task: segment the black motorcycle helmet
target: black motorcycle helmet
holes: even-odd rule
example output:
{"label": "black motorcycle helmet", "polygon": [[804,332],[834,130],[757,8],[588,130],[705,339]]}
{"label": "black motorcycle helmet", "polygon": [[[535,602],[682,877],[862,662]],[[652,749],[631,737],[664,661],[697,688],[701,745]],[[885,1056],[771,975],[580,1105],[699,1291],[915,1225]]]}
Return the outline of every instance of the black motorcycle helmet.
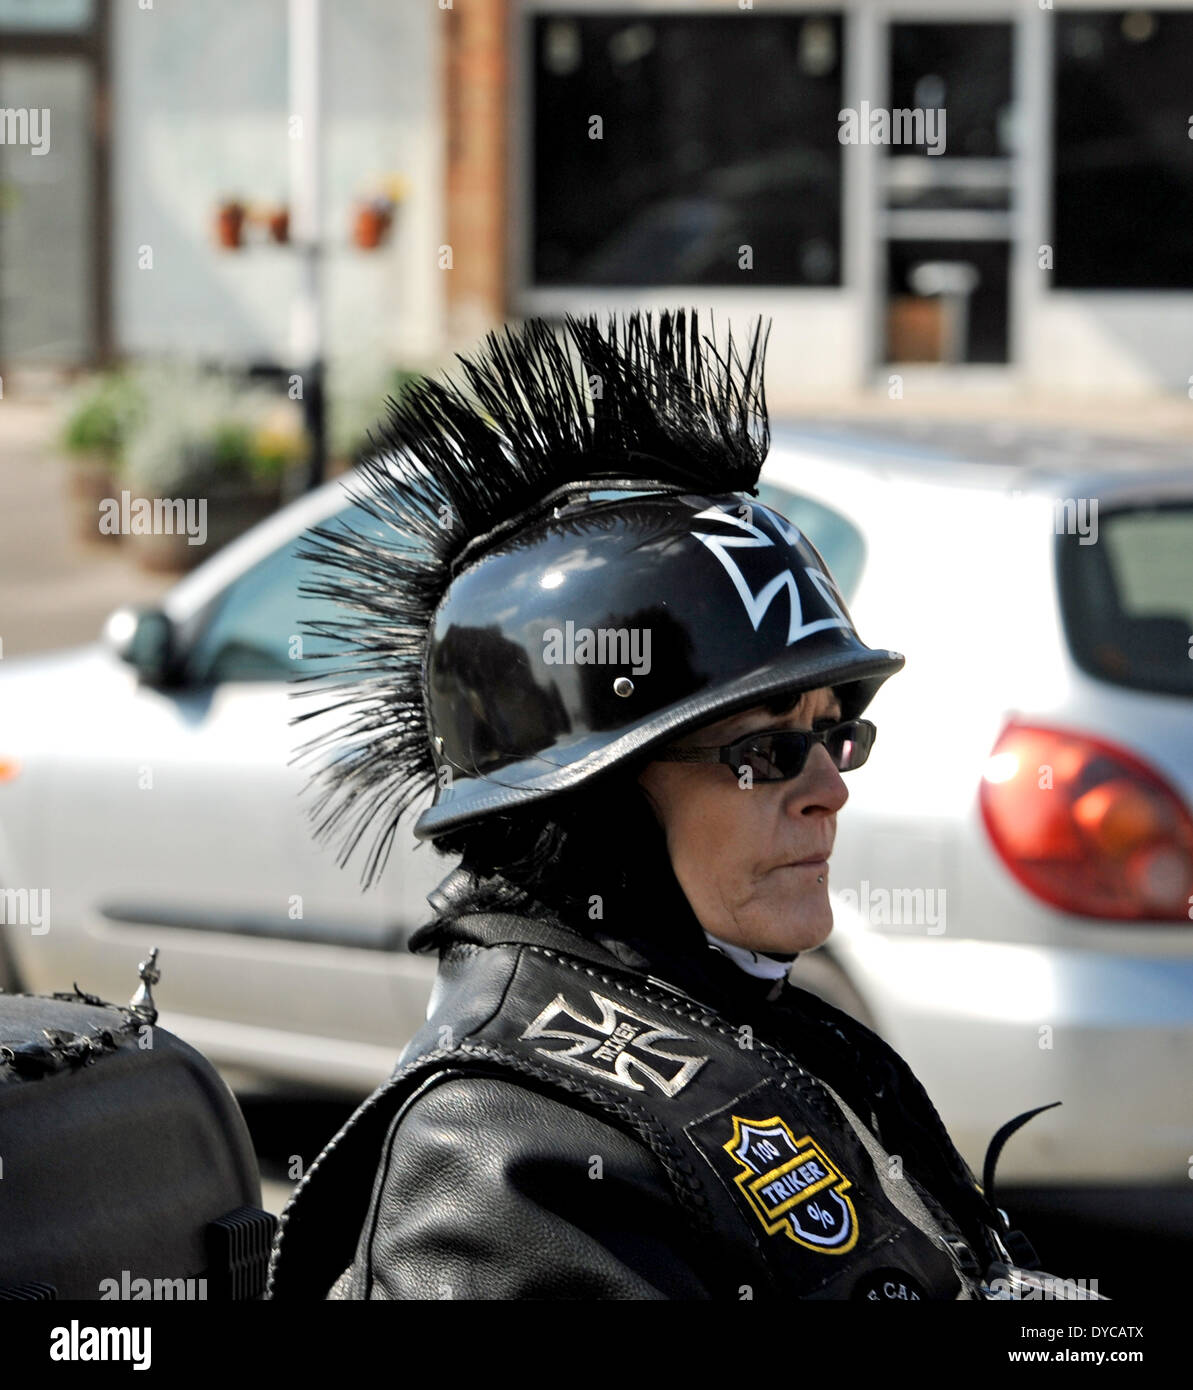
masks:
{"label": "black motorcycle helmet", "polygon": [[586,790],[648,760],[651,749],[734,712],[831,684],[847,718],[858,717],[904,657],[863,644],[821,555],[796,527],[752,498],[769,443],[763,379],[765,339],[756,323],[743,362],[730,333],[724,354],[684,311],[609,319],[566,317],[561,334],[541,318],[489,335],[481,352],[461,359],[465,383],[424,380],[394,404],[377,450],[361,467],[355,499],[378,522],[378,535],[362,536],[342,525],[317,529],[300,555],[318,562],[326,576],[304,592],[332,599],[346,610],[344,622],[308,625],[331,646],[337,675],[310,677],[346,720],[303,750],[321,758],[315,814],[321,836],[342,835],[342,863],[371,830],[364,882],[380,873],[404,813],[433,787],[434,800],[413,826],[415,835],[449,849],[469,842],[459,832],[535,808],[540,829]]}

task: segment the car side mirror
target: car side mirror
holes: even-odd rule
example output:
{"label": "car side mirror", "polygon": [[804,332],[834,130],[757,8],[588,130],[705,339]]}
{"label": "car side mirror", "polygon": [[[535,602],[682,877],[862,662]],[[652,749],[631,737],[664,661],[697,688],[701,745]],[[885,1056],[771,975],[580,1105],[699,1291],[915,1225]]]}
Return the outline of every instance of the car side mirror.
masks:
{"label": "car side mirror", "polygon": [[167,684],[174,666],[175,636],[173,623],[162,610],[155,608],[138,609],[130,606],[122,606],[113,612],[104,625],[102,641],[115,656],[133,666],[142,681],[151,685]]}

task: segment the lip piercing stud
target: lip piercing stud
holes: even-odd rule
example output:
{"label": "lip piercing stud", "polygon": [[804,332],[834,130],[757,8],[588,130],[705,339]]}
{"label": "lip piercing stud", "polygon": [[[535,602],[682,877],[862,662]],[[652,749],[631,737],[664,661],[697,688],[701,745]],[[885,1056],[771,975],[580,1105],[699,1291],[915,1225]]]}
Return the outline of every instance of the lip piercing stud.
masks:
{"label": "lip piercing stud", "polygon": [[621,697],[629,697],[634,691],[634,685],[633,681],[626,677],[622,676],[616,679],[613,684],[613,689],[615,694]]}

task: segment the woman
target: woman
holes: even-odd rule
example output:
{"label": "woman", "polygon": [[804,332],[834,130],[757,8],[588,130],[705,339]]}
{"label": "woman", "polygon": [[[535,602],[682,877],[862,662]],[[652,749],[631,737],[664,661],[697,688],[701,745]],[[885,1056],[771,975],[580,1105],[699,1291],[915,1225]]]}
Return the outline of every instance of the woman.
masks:
{"label": "woman", "polygon": [[316,627],[357,659],[340,701],[350,717],[324,748],[320,831],[341,835],[347,852],[372,833],[366,877],[376,876],[413,800],[435,788],[414,832],[461,862],[430,899],[436,915],[411,942],[441,958],[426,1025],[403,1052],[395,1072],[320,1156],[285,1213],[272,1264],[272,1297],[418,1298],[976,1298],[1013,1237],[952,1145],[928,1098],[902,1060],[867,1029],[786,980],[792,961],[830,934],[829,863],[848,773],[866,761],[876,731],[862,711],[904,658],[863,645],[821,556],[795,526],[752,499],[768,442],[759,329],[743,362],[730,339],[724,355],[683,312],[609,323],[568,318],[564,343],[540,320],[489,338],[485,352],[464,362],[467,388],[428,381],[393,409],[384,451],[365,471],[378,536],[321,532],[309,553],[329,570],[318,592],[356,611],[352,621]]}

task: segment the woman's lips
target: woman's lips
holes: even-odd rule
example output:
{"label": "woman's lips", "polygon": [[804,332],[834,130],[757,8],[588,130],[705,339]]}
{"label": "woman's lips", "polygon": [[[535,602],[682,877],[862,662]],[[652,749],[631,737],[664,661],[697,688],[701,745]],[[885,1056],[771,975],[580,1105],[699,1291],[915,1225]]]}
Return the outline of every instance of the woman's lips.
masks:
{"label": "woman's lips", "polygon": [[828,867],[828,862],[826,858],[815,859],[800,861],[779,866],[781,868],[787,869],[794,868],[814,868],[822,870]]}

